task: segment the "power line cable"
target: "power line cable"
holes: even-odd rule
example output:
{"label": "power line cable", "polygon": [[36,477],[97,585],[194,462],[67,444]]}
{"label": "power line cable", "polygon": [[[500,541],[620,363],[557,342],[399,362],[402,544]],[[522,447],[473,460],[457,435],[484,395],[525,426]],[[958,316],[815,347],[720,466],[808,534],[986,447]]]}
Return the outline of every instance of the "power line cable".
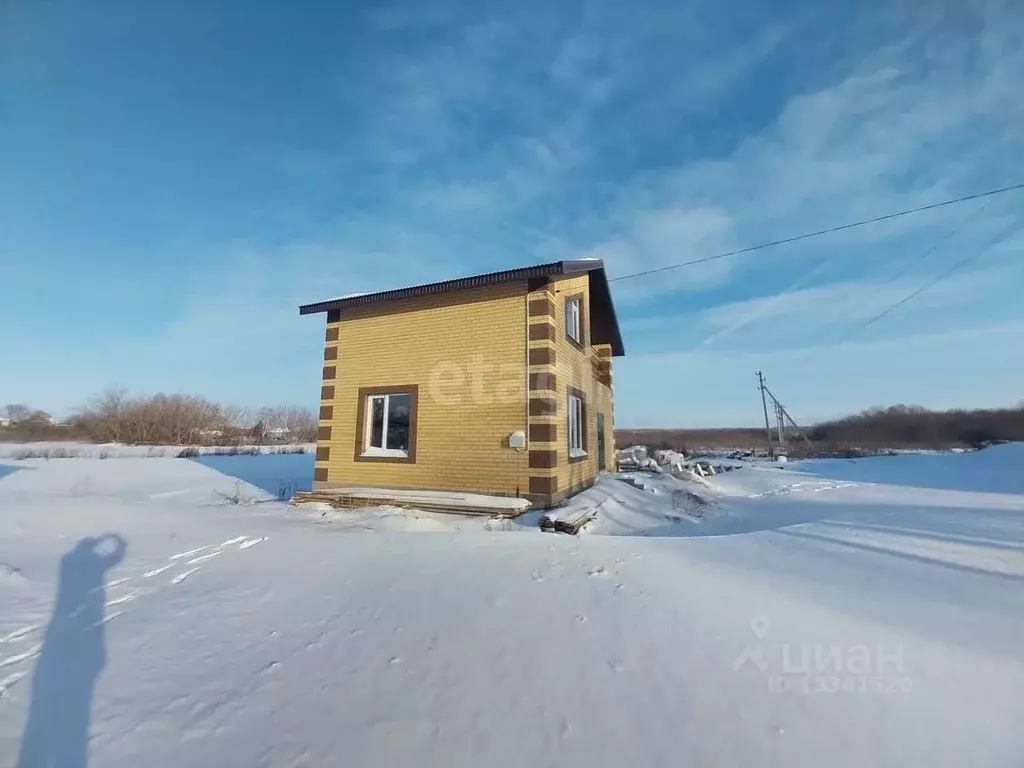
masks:
{"label": "power line cable", "polygon": [[917,207],[837,226],[721,253],[710,256],[666,266],[624,275],[609,279],[608,283],[660,273],[689,266],[705,263],[724,258],[800,241],[840,231],[851,229],[926,211],[944,207],[982,198],[990,197],[1024,188],[1024,182],[1000,188]]}
{"label": "power line cable", "polygon": [[897,302],[893,304],[856,327],[848,334],[835,343],[834,347],[838,347],[858,333],[912,300],[922,293],[950,277],[965,267],[977,261],[993,246],[1007,237],[1024,222],[1024,216],[1018,216],[1013,222],[988,241],[979,251],[954,263],[951,267],[927,283],[916,289]]}
{"label": "power line cable", "polygon": [[954,238],[958,232],[962,230],[981,215],[991,204],[992,200],[991,199],[964,219],[962,223],[956,226],[943,237],[938,240],[913,261],[908,263],[880,287],[885,288],[891,285],[918,266],[940,247]]}
{"label": "power line cable", "polygon": [[[827,346],[829,348],[838,347],[865,328],[914,299],[918,295],[983,256],[986,251],[1010,233],[1010,231],[1024,220],[1022,216],[989,240],[978,252],[957,262],[949,269],[926,284],[853,329],[838,341]],[[918,265],[939,248],[950,241],[976,219],[990,206],[986,203],[968,216],[958,225],[944,234],[919,256],[898,272],[878,289],[886,288],[907,273],[909,269]],[[733,326],[718,332],[698,343],[677,351],[685,353],[696,352],[718,338],[759,319],[759,317],[751,317]],[[790,363],[797,364],[824,351],[823,347],[807,350]],[[832,260],[827,258],[797,282],[802,282]],[[779,298],[791,289],[765,298],[771,300]]]}
{"label": "power line cable", "polygon": [[[789,362],[790,367],[798,365],[813,357],[841,346],[858,333],[910,301],[918,295],[942,280],[946,279],[968,263],[977,259],[1017,223],[1017,221],[1007,229],[1003,230],[972,256],[967,257],[954,264],[952,268],[900,300],[855,327],[837,341],[825,346],[807,349]],[[988,207],[987,203],[967,217],[960,224],[934,243],[909,265],[903,268],[879,289],[887,287],[904,275],[913,266],[917,266],[942,245],[950,241]]]}
{"label": "power line cable", "polygon": [[[981,206],[969,215],[960,223],[947,232],[926,249],[914,260],[906,264],[884,283],[876,289],[880,291],[887,288],[923,262],[937,250],[947,244],[976,219],[990,206],[992,199],[990,198]],[[826,323],[819,329],[834,323]]]}

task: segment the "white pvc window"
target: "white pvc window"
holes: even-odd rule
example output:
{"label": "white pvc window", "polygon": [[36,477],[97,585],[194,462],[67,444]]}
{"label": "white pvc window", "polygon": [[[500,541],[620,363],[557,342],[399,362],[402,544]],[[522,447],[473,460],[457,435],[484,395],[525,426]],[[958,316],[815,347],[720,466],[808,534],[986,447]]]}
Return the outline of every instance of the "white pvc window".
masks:
{"label": "white pvc window", "polygon": [[565,314],[566,322],[566,334],[575,341],[581,343],[580,324],[580,299],[571,299],[566,301],[566,310]]}
{"label": "white pvc window", "polygon": [[567,404],[567,431],[569,443],[569,458],[577,458],[586,454],[583,442],[583,431],[584,409],[582,399],[575,395],[569,394]]}
{"label": "white pvc window", "polygon": [[367,398],[367,412],[364,456],[390,456],[403,457],[408,456],[410,440],[410,416],[412,396],[406,392],[396,394],[372,395]]}

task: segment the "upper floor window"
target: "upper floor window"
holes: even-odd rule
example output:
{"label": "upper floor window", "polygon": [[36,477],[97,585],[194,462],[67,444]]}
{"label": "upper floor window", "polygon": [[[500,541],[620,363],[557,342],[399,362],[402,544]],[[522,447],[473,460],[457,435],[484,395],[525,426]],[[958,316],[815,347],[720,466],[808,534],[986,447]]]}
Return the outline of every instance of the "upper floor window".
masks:
{"label": "upper floor window", "polygon": [[578,344],[582,344],[581,329],[581,300],[578,296],[566,299],[565,307],[566,333],[569,338]]}

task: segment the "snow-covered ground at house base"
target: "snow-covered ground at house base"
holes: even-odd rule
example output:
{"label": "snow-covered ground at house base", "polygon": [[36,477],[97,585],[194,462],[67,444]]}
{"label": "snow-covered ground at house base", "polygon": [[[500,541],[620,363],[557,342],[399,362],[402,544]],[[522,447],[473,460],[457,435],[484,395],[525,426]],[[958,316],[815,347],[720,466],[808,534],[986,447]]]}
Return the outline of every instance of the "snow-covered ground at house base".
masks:
{"label": "snow-covered ground at house base", "polygon": [[[375,510],[326,513],[289,507],[257,487],[242,484],[247,506],[225,503],[238,490],[235,479],[192,460],[82,460],[0,463],[0,765],[17,764],[18,750],[49,749],[57,764],[87,747],[90,766],[495,765],[616,766],[620,765],[1018,765],[1022,753],[1024,598],[1024,496],[875,485],[790,470],[746,467],[697,485],[644,474],[651,491],[609,477],[569,503],[599,505],[598,519],[578,538],[528,529],[490,533],[481,519]],[[124,559],[106,570],[111,543],[78,545],[109,531],[125,540]],[[988,460],[1006,462],[1021,446],[1005,446]]]}

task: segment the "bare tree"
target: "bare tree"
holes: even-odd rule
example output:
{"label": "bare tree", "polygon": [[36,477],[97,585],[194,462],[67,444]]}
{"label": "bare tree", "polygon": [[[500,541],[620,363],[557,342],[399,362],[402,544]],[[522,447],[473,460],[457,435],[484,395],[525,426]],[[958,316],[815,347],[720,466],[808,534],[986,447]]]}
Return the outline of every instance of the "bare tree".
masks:
{"label": "bare tree", "polygon": [[262,434],[279,439],[303,442],[309,442],[315,439],[317,420],[312,411],[301,406],[291,405],[282,405],[262,408],[257,412],[257,421],[265,426]]}
{"label": "bare tree", "polygon": [[310,442],[315,439],[317,422],[314,412],[301,406],[285,405],[262,408],[254,413],[248,409],[220,404],[195,395],[161,393],[144,396],[130,396],[123,388],[111,388],[96,396],[72,419],[77,429],[84,430],[93,440],[142,444],[228,444],[242,441],[271,439],[277,441]]}
{"label": "bare tree", "polygon": [[129,397],[123,389],[112,389],[96,397],[76,417],[76,422],[84,426],[96,440],[117,442],[183,444],[224,442],[245,432],[235,424],[243,421],[244,417],[241,413],[196,395],[168,394],[159,393],[151,396]]}
{"label": "bare tree", "polygon": [[15,423],[27,420],[27,417],[31,414],[33,409],[23,404],[8,404],[5,408],[7,418],[13,423]]}
{"label": "bare tree", "polygon": [[112,387],[92,399],[89,405],[80,416],[90,430],[96,434],[98,438],[105,442],[120,442],[124,439],[125,413],[131,404],[125,388]]}

